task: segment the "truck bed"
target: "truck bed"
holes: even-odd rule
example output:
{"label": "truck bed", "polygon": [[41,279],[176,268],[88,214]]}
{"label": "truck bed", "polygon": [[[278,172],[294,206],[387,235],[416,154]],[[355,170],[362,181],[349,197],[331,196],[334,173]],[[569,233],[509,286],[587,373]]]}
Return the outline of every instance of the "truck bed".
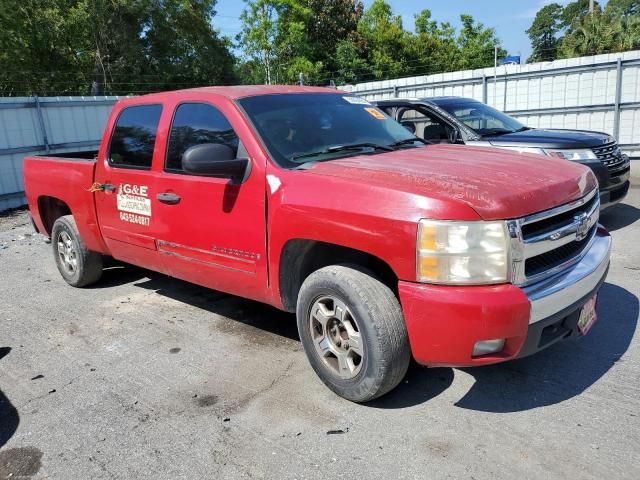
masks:
{"label": "truck bed", "polygon": [[39,232],[50,236],[53,220],[58,216],[73,213],[79,230],[88,248],[96,252],[106,253],[106,248],[101,236],[96,215],[94,194],[90,191],[94,180],[96,163],[95,152],[73,152],[44,156],[30,156],[25,158],[23,167],[24,183],[31,214]]}

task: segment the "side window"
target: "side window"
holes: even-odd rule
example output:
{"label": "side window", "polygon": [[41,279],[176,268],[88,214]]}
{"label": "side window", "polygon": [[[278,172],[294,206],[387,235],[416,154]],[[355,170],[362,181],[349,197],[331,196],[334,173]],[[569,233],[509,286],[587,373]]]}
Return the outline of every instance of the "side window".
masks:
{"label": "side window", "polygon": [[205,143],[217,143],[224,144],[232,148],[237,156],[239,144],[239,139],[228,120],[218,109],[211,105],[202,103],[186,103],[178,106],[172,124],[168,143],[165,169],[171,171],[178,172],[182,171],[182,156],[187,149],[193,146]]}
{"label": "side window", "polygon": [[157,130],[162,109],[162,105],[140,105],[126,108],[120,113],[113,133],[109,150],[109,163],[113,166],[118,167],[147,169],[151,168]]}
{"label": "side window", "polygon": [[439,143],[447,143],[450,128],[441,121],[433,117],[425,111],[421,109],[406,108],[399,116],[398,121],[413,133],[418,136],[428,141]]}

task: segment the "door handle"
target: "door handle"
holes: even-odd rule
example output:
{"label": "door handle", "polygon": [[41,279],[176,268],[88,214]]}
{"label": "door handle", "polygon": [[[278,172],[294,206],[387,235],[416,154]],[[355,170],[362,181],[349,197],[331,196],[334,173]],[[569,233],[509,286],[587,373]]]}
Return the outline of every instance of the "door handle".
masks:
{"label": "door handle", "polygon": [[116,190],[115,186],[109,183],[106,183],[102,184],[98,182],[94,182],[88,190],[88,191],[92,193],[99,192],[108,192],[112,193]]}
{"label": "door handle", "polygon": [[182,198],[178,195],[174,193],[170,192],[163,192],[165,193],[161,193],[157,194],[157,199],[161,202],[170,205],[175,205],[179,203],[181,199]]}

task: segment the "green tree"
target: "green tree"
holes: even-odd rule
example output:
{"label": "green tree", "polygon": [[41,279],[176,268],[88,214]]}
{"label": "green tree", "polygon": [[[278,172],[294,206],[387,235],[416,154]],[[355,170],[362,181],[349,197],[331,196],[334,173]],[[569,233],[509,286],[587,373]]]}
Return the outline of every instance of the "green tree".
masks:
{"label": "green tree", "polygon": [[369,47],[369,61],[372,71],[376,78],[392,78],[405,74],[407,66],[407,51],[411,34],[403,29],[401,17],[393,14],[391,6],[383,0],[374,0],[370,7],[365,10],[358,24],[358,32],[366,41]]}
{"label": "green tree", "polygon": [[216,0],[5,0],[0,15],[0,94],[44,95],[102,93],[117,94],[138,93],[185,86],[219,84],[233,81],[233,58],[229,50],[228,41],[220,37],[212,26]]}
{"label": "green tree", "polygon": [[411,65],[408,74],[429,74],[456,69],[461,53],[457,42],[455,29],[448,22],[440,23],[432,19],[430,10],[426,9],[415,15],[415,33],[410,40],[410,53]]}
{"label": "green tree", "polygon": [[507,52],[500,47],[500,43],[493,28],[487,28],[481,23],[477,22],[469,15],[461,15],[460,17],[463,25],[459,35],[457,41],[461,54],[458,64],[458,68],[469,69],[480,68],[493,65],[495,56],[495,47],[499,47],[497,54],[499,59],[504,57]]}
{"label": "green tree", "polygon": [[640,3],[636,0],[609,0],[603,10],[598,2],[594,2],[594,11],[589,13],[589,0],[577,0],[567,4],[564,8],[557,4],[546,5],[537,14],[532,25],[527,31],[531,40],[534,52],[529,61],[551,60],[586,55],[625,51],[640,48]]}
{"label": "green tree", "polygon": [[246,0],[247,6],[241,16],[243,28],[237,39],[245,54],[249,59],[245,64],[247,76],[254,78],[258,76],[252,66],[257,67],[263,71],[262,82],[268,84],[277,81],[280,64],[280,54],[276,42],[278,38],[278,11],[283,8],[285,2],[278,0],[260,0],[253,2]]}
{"label": "green tree", "polygon": [[571,29],[562,40],[559,50],[560,56],[566,58],[578,56],[590,55],[635,49],[640,47],[640,15],[631,15],[621,16],[609,11],[595,11],[594,13],[581,18],[573,24]]}
{"label": "green tree", "polygon": [[[589,0],[575,0],[575,1],[568,3],[563,9],[561,17],[563,29],[570,28],[572,24],[579,21],[589,14],[590,2]],[[595,0],[594,5],[594,10],[599,11],[600,9],[599,3]]]}
{"label": "green tree", "polygon": [[355,38],[358,23],[363,13],[364,8],[362,2],[358,0],[303,0],[303,4],[310,12],[306,26],[307,41],[310,46],[310,60],[323,63],[324,73],[328,75],[337,69],[336,53],[340,44],[345,41],[352,40],[357,43],[359,39]]}
{"label": "green tree", "polygon": [[530,39],[534,51],[528,60],[529,62],[550,61],[557,58],[557,50],[560,39],[560,34],[562,30],[563,20],[563,7],[556,3],[552,3],[545,6],[538,11],[531,26],[526,32]]}
{"label": "green tree", "polygon": [[620,32],[621,42],[620,46],[622,51],[624,51],[640,49],[640,14],[636,14],[632,15],[626,15],[621,19],[620,24],[621,34]]}
{"label": "green tree", "polygon": [[332,72],[332,76],[339,84],[352,83],[364,78],[369,78],[372,76],[371,67],[368,61],[366,51],[366,42],[362,39],[353,39],[341,41],[337,46],[335,59],[337,71]]}
{"label": "green tree", "polygon": [[226,84],[235,83],[235,78],[233,72],[235,60],[230,51],[231,41],[221,37],[212,26],[212,20],[216,15],[215,6],[218,0],[150,0],[147,8],[141,33],[144,45],[145,61],[145,73],[159,79],[157,89],[166,90],[184,86]]}
{"label": "green tree", "polygon": [[616,40],[617,34],[615,27],[607,16],[599,12],[594,12],[593,14],[584,16],[579,18],[573,22],[571,29],[563,38],[559,50],[560,56],[565,58],[597,54],[612,50]]}
{"label": "green tree", "polygon": [[[241,16],[243,30],[237,37],[239,45],[243,50],[245,58],[244,70],[249,74],[243,80],[262,78],[261,83],[293,83],[301,72],[308,78],[318,79],[323,66],[321,61],[313,59],[313,49],[309,41],[307,27],[312,12],[299,0],[245,0],[246,7]],[[255,66],[261,70],[261,75],[254,71]]]}
{"label": "green tree", "polygon": [[432,20],[432,12],[428,9],[423,9],[422,11],[414,15],[415,33],[419,35],[422,34],[426,34],[433,35],[438,33],[438,25],[437,21]]}
{"label": "green tree", "polygon": [[0,95],[29,95],[33,93],[46,94],[53,91],[66,92],[83,83],[88,84],[86,76],[92,67],[91,62],[87,61],[84,43],[81,47],[73,40],[77,33],[67,21],[58,1],[52,0],[5,0],[0,11]]}
{"label": "green tree", "polygon": [[631,16],[640,15],[640,2],[637,0],[608,0],[607,5],[606,3],[605,11],[609,12],[616,15],[623,16]]}

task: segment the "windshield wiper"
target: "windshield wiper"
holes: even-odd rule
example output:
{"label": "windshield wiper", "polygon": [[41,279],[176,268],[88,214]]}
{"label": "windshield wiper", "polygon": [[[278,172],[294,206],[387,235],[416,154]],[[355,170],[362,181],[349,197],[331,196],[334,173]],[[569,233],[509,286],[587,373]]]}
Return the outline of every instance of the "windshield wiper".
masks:
{"label": "windshield wiper", "polygon": [[390,144],[389,147],[397,147],[414,143],[417,141],[422,143],[426,145],[430,145],[431,143],[421,138],[417,137],[413,138],[410,138],[406,139]]}
{"label": "windshield wiper", "polygon": [[338,152],[347,151],[361,150],[366,148],[370,148],[374,150],[380,150],[389,152],[395,150],[390,146],[383,145],[372,143],[357,143],[355,144],[340,145],[329,147],[320,151],[307,153],[293,156],[290,160],[294,161],[298,159],[311,157],[325,154]]}

